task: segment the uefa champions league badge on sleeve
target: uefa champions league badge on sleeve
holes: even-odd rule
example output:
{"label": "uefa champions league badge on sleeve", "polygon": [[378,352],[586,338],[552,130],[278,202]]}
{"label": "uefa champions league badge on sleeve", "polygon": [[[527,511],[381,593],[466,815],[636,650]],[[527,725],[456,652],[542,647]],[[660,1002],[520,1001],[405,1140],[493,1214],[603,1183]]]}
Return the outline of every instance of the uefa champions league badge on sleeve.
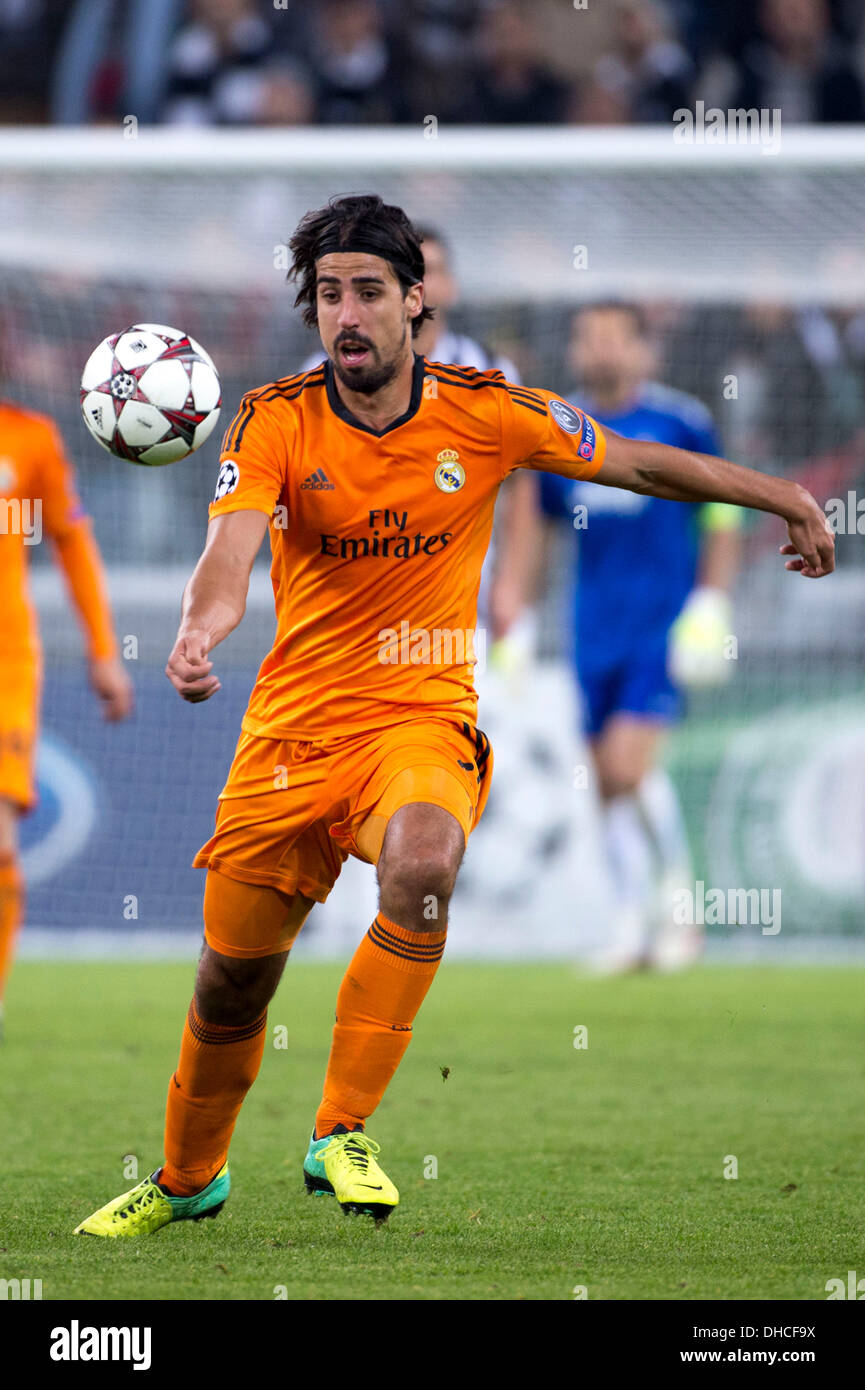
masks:
{"label": "uefa champions league badge on sleeve", "polygon": [[550,413],[561,429],[570,434],[580,434],[583,429],[584,418],[579,411],[566,402],[553,398],[548,403]]}
{"label": "uefa champions league badge on sleeve", "polygon": [[236,490],[239,482],[239,467],[232,461],[225,461],[221,466],[218,476],[214,497],[214,501],[218,501]]}
{"label": "uefa champions league badge on sleeve", "polygon": [[590,419],[581,412],[566,402],[553,398],[548,403],[550,413],[561,429],[570,434],[584,436],[578,450],[581,456],[587,459],[592,459],[595,448],[595,431]]}

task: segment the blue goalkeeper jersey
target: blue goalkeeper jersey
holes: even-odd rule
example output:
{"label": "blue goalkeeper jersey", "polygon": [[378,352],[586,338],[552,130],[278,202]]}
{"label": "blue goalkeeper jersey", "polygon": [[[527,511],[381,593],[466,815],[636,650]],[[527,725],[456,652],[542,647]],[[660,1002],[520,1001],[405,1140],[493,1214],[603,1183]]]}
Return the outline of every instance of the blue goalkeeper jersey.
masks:
{"label": "blue goalkeeper jersey", "polygon": [[[577,551],[576,593],[573,601],[574,634],[580,672],[604,670],[662,642],[696,581],[700,506],[650,497],[592,482],[575,482],[546,472],[541,475],[541,504],[547,515],[573,518],[577,523],[573,532]],[[611,430],[628,438],[655,441],[706,454],[720,453],[709,411],[696,399],[657,383],[646,383],[630,410],[613,416],[597,412],[584,396],[573,402]]]}

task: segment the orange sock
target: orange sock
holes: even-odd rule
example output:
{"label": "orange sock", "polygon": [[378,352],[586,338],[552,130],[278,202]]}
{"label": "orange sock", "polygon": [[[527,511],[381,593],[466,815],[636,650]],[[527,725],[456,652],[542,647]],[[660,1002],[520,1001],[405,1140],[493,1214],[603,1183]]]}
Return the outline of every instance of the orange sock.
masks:
{"label": "orange sock", "polygon": [[3,998],[6,984],[12,965],[17,937],[23,910],[23,881],[16,854],[12,851],[0,855],[0,1002]]}
{"label": "orange sock", "polygon": [[421,933],[403,928],[380,913],[358,947],[339,989],[333,1038],[322,1100],[315,1118],[315,1135],[322,1138],[340,1125],[350,1130],[362,1124],[375,1111],[411,1040],[413,1021],[433,980],[444,951],[446,929]]}
{"label": "orange sock", "polygon": [[226,1162],[230,1140],[241,1104],[258,1073],[264,1049],[266,1012],[255,1022],[240,1026],[226,1026],[207,1023],[199,1017],[192,1002],[183,1031],[179,1063],[169,1085],[166,1113],[165,1146],[166,1161],[159,1179],[173,1195],[185,1197],[203,1190]]}

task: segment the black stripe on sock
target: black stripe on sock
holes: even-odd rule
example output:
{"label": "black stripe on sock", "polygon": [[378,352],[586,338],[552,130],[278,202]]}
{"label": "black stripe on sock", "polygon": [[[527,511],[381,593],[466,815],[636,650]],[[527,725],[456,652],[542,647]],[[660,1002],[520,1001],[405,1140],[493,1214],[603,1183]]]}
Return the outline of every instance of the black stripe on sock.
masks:
{"label": "black stripe on sock", "polygon": [[386,938],[388,942],[403,949],[414,950],[427,953],[431,953],[444,948],[445,942],[434,943],[414,942],[406,943],[404,939],[389,931],[382,925],[380,919],[376,918],[370,930]]}
{"label": "black stripe on sock", "polygon": [[224,1030],[199,1019],[195,1013],[192,1005],[190,1007],[187,1020],[190,1031],[197,1041],[210,1045],[220,1045],[246,1041],[256,1036],[264,1030],[266,1023],[266,1012],[250,1024]]}

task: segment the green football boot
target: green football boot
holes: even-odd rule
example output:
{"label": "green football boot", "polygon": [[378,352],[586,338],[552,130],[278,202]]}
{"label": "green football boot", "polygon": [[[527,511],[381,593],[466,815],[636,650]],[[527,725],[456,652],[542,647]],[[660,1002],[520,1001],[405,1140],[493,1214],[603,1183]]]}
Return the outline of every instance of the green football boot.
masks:
{"label": "green football boot", "polygon": [[230,1176],[227,1163],[201,1192],[185,1198],[169,1195],[158,1186],[156,1180],[159,1170],[132,1189],[99,1209],[77,1227],[73,1233],[111,1238],[139,1236],[152,1233],[173,1221],[190,1219],[196,1221],[209,1217],[215,1217],[224,1205],[230,1190]]}

